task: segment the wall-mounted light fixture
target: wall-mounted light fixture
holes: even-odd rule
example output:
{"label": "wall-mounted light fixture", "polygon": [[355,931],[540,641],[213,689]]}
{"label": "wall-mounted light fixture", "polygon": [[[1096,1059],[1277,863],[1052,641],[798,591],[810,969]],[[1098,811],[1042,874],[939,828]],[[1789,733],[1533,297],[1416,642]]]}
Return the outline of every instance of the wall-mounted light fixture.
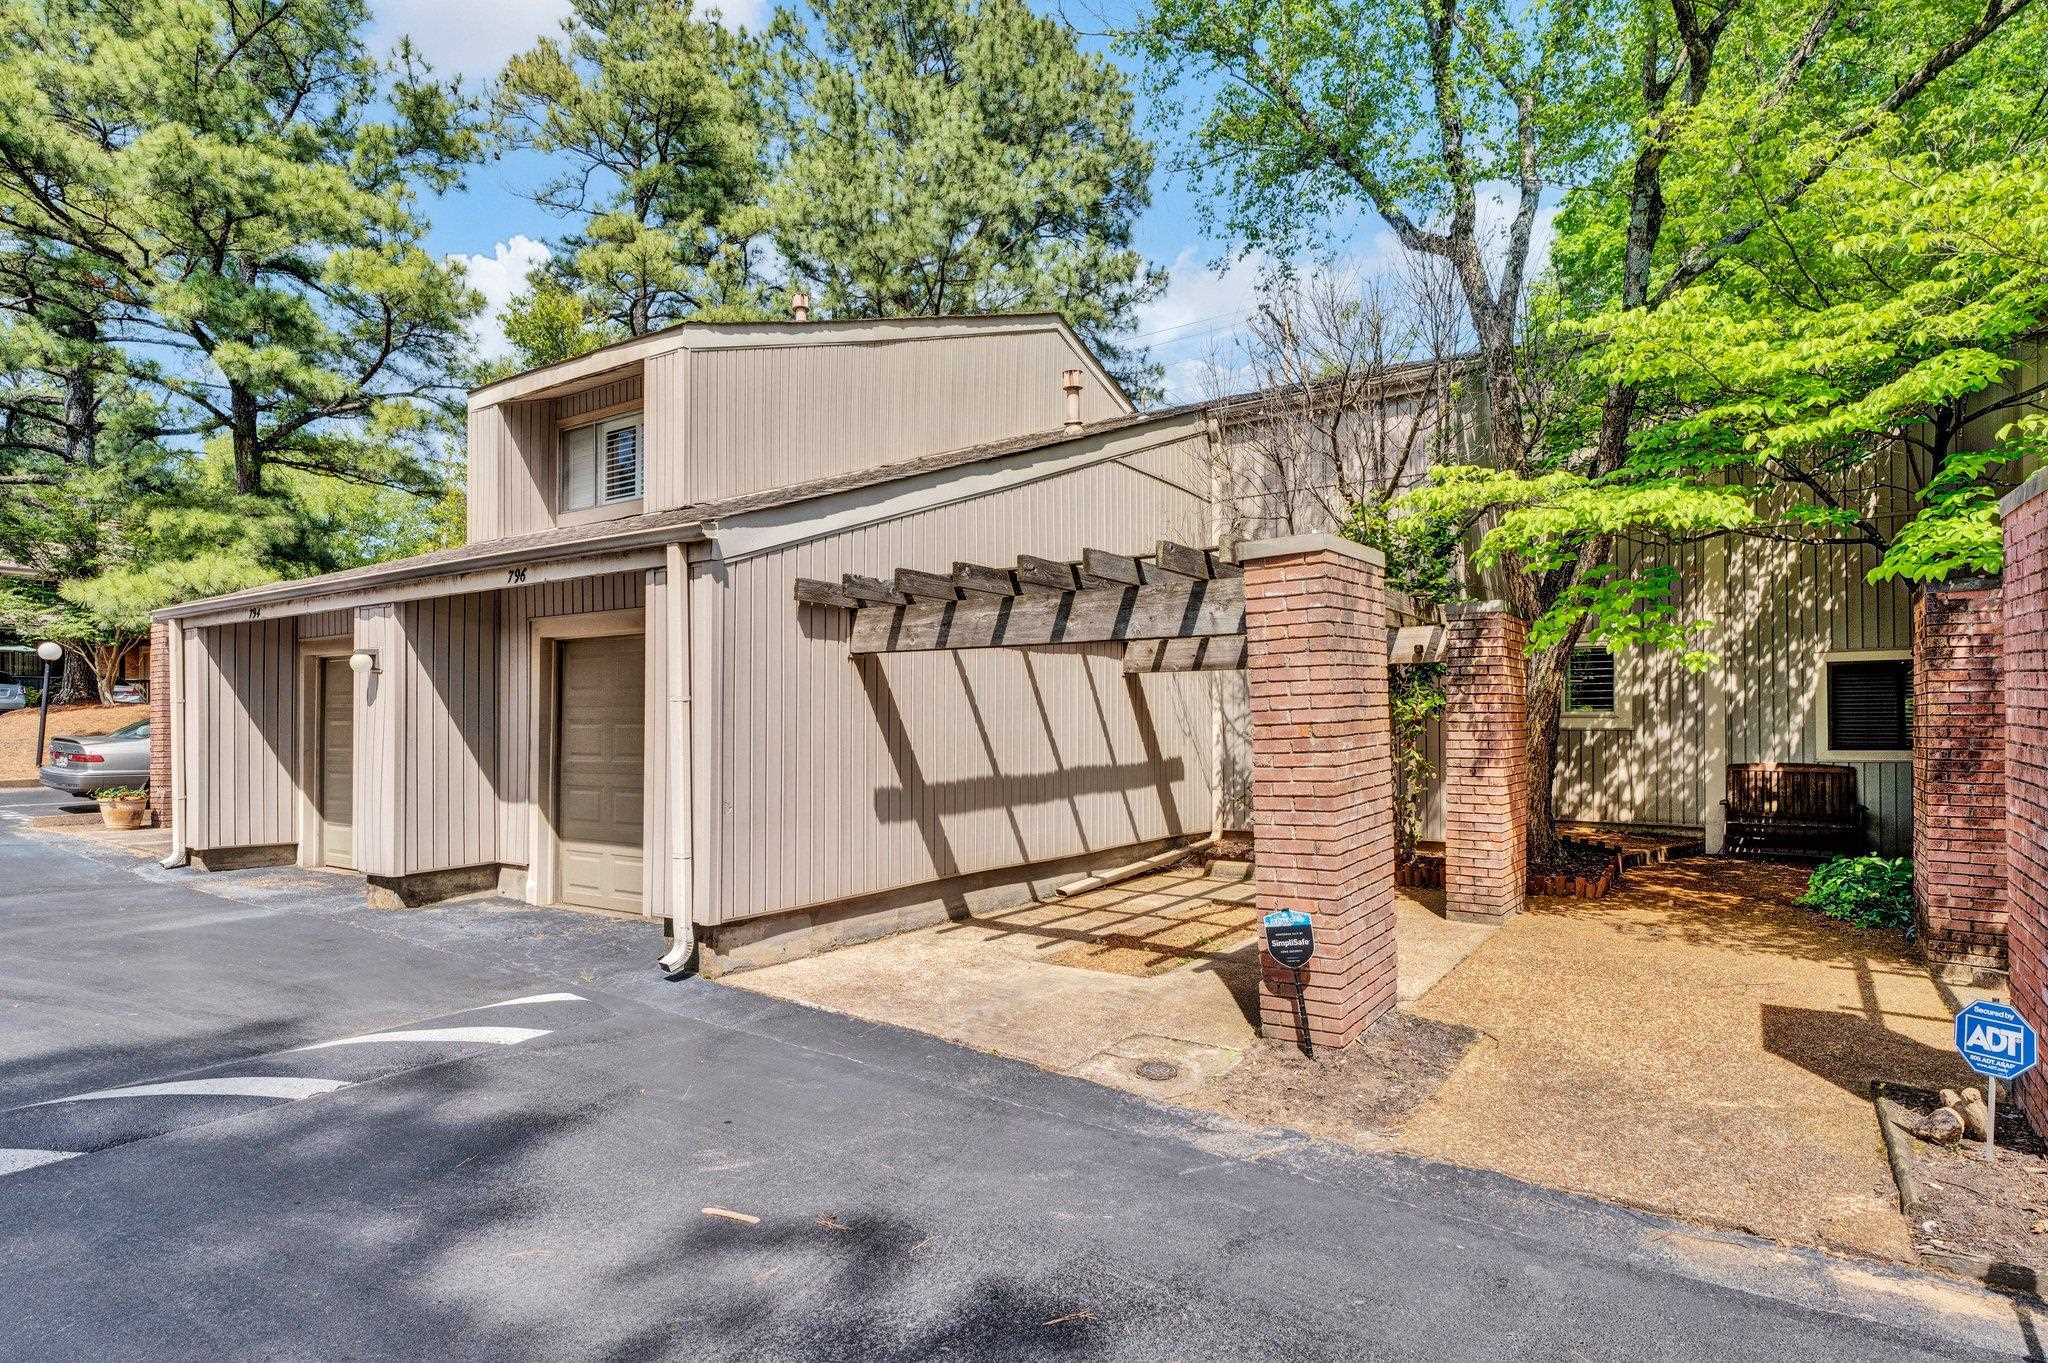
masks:
{"label": "wall-mounted light fixture", "polygon": [[379,672],[377,654],[374,650],[359,650],[352,653],[347,661],[350,668],[356,675]]}

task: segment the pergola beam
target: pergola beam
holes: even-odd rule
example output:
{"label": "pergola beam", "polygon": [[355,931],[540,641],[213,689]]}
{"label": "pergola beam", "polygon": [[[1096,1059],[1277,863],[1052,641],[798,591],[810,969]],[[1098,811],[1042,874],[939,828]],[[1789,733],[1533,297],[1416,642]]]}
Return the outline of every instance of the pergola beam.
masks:
{"label": "pergola beam", "polygon": [[1127,673],[1181,672],[1211,670],[1243,670],[1247,664],[1247,647],[1245,637],[1241,635],[1139,640],[1126,645],[1122,670]]}
{"label": "pergola beam", "polygon": [[1034,592],[1010,598],[868,606],[856,611],[848,646],[853,654],[1038,646],[1073,643],[1242,636],[1244,628],[1244,598],[1242,581],[1171,581],[1061,592]]}

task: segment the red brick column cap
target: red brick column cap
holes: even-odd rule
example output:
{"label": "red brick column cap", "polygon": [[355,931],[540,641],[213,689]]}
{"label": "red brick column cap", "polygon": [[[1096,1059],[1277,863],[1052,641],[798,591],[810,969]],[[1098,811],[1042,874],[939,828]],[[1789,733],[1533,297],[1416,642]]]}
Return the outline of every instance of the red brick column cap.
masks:
{"label": "red brick column cap", "polygon": [[1384,569],[1385,557],[1380,550],[1328,533],[1311,533],[1245,542],[1235,546],[1235,558],[1240,564],[1261,559],[1306,555],[1318,553],[1333,553],[1362,561]]}

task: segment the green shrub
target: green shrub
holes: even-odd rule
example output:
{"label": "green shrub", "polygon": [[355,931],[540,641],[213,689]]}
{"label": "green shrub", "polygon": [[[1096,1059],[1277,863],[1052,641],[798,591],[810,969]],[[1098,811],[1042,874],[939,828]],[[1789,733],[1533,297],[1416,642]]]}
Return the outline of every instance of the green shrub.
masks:
{"label": "green shrub", "polygon": [[1819,910],[1823,915],[1859,926],[1911,930],[1913,923],[1912,897],[1913,865],[1909,858],[1837,857],[1814,870],[1805,893],[1796,903]]}

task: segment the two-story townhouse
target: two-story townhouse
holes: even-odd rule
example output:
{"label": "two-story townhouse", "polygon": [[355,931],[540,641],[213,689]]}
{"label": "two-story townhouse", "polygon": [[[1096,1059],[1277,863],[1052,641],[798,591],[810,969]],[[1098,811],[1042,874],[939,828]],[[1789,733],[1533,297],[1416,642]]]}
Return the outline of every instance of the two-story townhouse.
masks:
{"label": "two-story townhouse", "polygon": [[409,904],[489,888],[533,902],[645,913],[702,942],[709,968],[766,959],[990,904],[1211,829],[1216,775],[1210,676],[1125,674],[1119,648],[848,657],[845,613],[792,600],[797,578],[886,577],[897,564],[1009,563],[1021,555],[1079,556],[1091,544],[1135,553],[1165,538],[1210,542],[1205,420],[1199,410],[1142,414],[1059,318],[1016,317],[678,326],[486,386],[470,397],[469,540],[463,547],[189,603],[159,614],[169,672],[158,800],[168,797],[176,857],[210,868],[294,862],[361,872],[374,900]]}

